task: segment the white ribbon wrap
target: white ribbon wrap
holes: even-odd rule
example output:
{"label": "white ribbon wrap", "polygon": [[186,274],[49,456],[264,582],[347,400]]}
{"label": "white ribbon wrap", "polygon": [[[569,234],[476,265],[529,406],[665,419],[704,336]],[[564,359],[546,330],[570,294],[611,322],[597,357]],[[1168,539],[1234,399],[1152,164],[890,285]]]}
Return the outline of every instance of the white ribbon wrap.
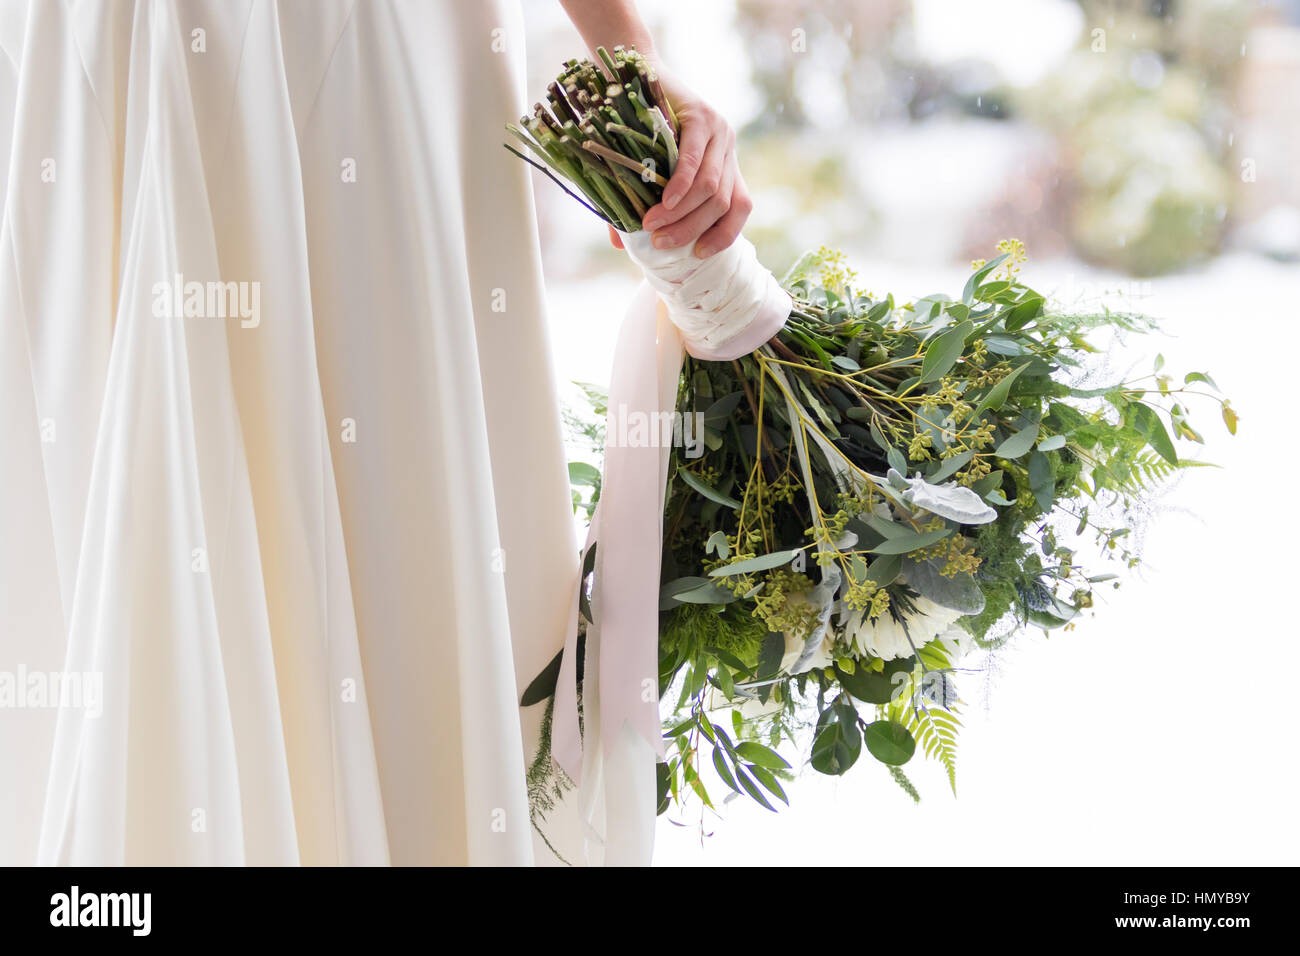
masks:
{"label": "white ribbon wrap", "polygon": [[667,249],[654,248],[649,230],[620,236],[629,257],[641,267],[647,280],[665,303],[670,319],[680,332],[687,351],[698,360],[726,361],[751,353],[781,330],[790,313],[793,301],[773,275],[758,261],[753,245],[741,235],[731,246],[703,260],[695,257],[690,247]]}
{"label": "white ribbon wrap", "polygon": [[621,326],[610,381],[602,494],[592,520],[584,552],[597,542],[590,606],[595,619],[586,634],[581,730],[576,689],[577,665],[578,584],[575,591],[556,693],[551,742],[555,761],[579,786],[578,802],[588,838],[588,861],[614,865],[649,865],[653,845],[655,759],[664,753],[658,704],[658,611],[664,499],[671,437],[652,427],[647,444],[618,443],[618,419],[635,415],[659,423],[674,411],[684,349],[698,359],[726,361],[751,353],[783,328],[793,302],[769,271],[759,264],[752,245],[741,237],[727,250],[701,261],[688,250],[656,250],[645,231],[621,236],[630,257],[641,265],[648,281],[638,291]]}

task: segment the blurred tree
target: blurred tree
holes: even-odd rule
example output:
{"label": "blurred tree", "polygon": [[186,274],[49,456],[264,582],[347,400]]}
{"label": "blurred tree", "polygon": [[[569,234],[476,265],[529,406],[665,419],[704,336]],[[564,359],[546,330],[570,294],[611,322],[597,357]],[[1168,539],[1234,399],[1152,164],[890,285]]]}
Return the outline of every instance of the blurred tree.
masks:
{"label": "blurred tree", "polygon": [[1027,97],[1028,109],[1041,123],[1056,131],[1070,200],[1067,226],[1073,242],[1085,257],[1138,274],[1162,273],[1213,253],[1219,246],[1230,205],[1230,132],[1234,86],[1249,10],[1242,0],[1079,0],[1086,22],[1079,45],[1058,70]]}
{"label": "blurred tree", "polygon": [[798,126],[839,113],[838,118],[854,121],[870,121],[903,114],[913,91],[904,70],[897,70],[897,37],[910,24],[911,0],[881,0],[867,4],[856,0],[738,0],[736,22],[749,50],[753,80],[764,101],[757,122],[758,126]]}

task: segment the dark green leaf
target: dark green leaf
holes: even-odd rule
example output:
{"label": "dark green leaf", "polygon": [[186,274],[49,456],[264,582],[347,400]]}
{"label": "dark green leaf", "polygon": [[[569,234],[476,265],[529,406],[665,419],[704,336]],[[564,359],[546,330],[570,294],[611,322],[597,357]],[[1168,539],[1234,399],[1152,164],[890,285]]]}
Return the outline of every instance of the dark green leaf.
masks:
{"label": "dark green leaf", "polygon": [[[895,676],[905,669],[897,662],[886,662],[885,668],[881,673],[867,670],[864,662],[856,665],[853,673],[846,672],[838,664],[834,665],[834,672],[840,684],[854,697],[863,702],[881,705],[890,703],[896,690],[902,685],[903,681]],[[910,657],[907,661],[909,665],[914,663]]]}
{"label": "dark green leaf", "polygon": [[744,392],[737,391],[723,397],[714,402],[704,413],[704,423],[711,425],[718,425],[726,421],[744,397]]}
{"label": "dark green leaf", "polygon": [[545,700],[554,694],[560,671],[563,652],[558,652],[540,673],[533,679],[525,690],[521,698],[520,707],[527,707]]}
{"label": "dark green leaf", "polygon": [[813,744],[810,762],[817,771],[829,775],[842,775],[855,763],[860,755],[862,740],[856,723],[841,720],[839,710],[833,707],[824,711],[819,721]]}
{"label": "dark green leaf", "polygon": [[889,765],[900,766],[908,762],[915,752],[916,744],[910,732],[899,723],[887,720],[879,720],[868,725],[863,733],[868,751],[879,761]]}

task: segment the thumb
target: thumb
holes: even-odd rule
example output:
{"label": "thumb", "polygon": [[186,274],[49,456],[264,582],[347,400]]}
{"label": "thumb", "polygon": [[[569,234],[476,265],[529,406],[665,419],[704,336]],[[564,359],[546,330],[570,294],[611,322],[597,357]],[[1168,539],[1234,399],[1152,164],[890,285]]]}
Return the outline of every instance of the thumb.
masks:
{"label": "thumb", "polygon": [[612,226],[608,226],[609,235],[610,241],[612,246],[618,249],[623,249],[624,247],[619,234]]}

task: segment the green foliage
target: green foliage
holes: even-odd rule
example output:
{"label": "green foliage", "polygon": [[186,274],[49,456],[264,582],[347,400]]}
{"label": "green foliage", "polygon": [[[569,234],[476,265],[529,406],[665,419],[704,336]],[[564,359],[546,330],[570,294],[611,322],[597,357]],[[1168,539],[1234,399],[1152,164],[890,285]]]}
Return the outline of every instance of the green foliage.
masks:
{"label": "green foliage", "polygon": [[945,768],[954,796],[956,795],[956,758],[957,736],[961,724],[956,714],[955,705],[946,710],[936,704],[908,698],[891,704],[881,709],[885,718],[905,728],[912,736],[928,758],[938,760]]}
{"label": "green foliage", "polygon": [[[906,304],[864,293],[842,254],[823,248],[800,257],[782,281],[795,304],[782,332],[758,350],[733,362],[684,361],[677,412],[704,418],[700,443],[672,450],[664,518],[659,680],[665,704],[667,758],[657,774],[663,808],[691,799],[714,809],[705,776],[769,809],[786,798],[778,780],[789,771],[775,749],[800,740],[814,771],[841,775],[868,753],[915,795],[897,767],[917,751],[943,764],[955,791],[957,717],[949,704],[951,654],[941,637],[955,622],[987,646],[1011,624],[1065,629],[1093,603],[1094,574],[1057,532],[1063,522],[1093,536],[1101,556],[1133,564],[1128,525],[1108,527],[1097,517],[1110,508],[1139,506],[1179,469],[1194,463],[1178,454],[1179,443],[1202,441],[1186,404],[1194,396],[1218,403],[1225,424],[1234,434],[1240,420],[1204,371],[1174,381],[1159,358],[1150,375],[1097,388],[1081,387],[1098,328],[1140,333],[1154,328],[1144,317],[1106,311],[1080,315],[1063,314],[1020,280],[1024,244],[1006,239],[992,261],[975,263],[958,299],[937,292]],[[674,118],[647,62],[633,51],[601,52],[601,65],[572,60],[546,102],[513,130],[554,175],[572,184],[602,219],[632,230],[664,185],[652,174],[675,161]],[[574,507],[590,511],[600,496],[600,473],[589,464],[573,464]],[[571,420],[571,431],[594,444],[600,432]],[[944,705],[931,704],[926,683],[938,679]],[[589,386],[588,397],[603,418],[605,395]],[[879,719],[867,723],[857,704],[880,707]],[[718,721],[732,714],[730,734]]]}
{"label": "green foliage", "polygon": [[540,728],[540,739],[538,749],[526,772],[527,795],[532,826],[556,857],[567,864],[568,862],[550,842],[545,831],[545,819],[555,808],[566,792],[574,788],[573,781],[552,761],[551,736],[554,707],[554,696],[547,700]]}
{"label": "green foliage", "polygon": [[717,650],[731,654],[750,669],[757,665],[762,644],[769,631],[762,621],[738,605],[681,604],[666,613],[660,634],[661,652],[694,655]]}
{"label": "green foliage", "polygon": [[[1078,316],[1057,313],[1017,277],[1024,248],[1008,241],[995,261],[977,266],[959,302],[938,294],[904,305],[859,294],[842,256],[825,249],[801,257],[784,280],[797,303],[784,331],[763,349],[735,363],[686,362],[679,398],[681,412],[726,406],[726,415],[706,415],[705,453],[691,460],[675,449],[665,512],[665,562],[664,687],[675,686],[678,713],[739,706],[755,697],[776,705],[774,743],[796,737],[805,707],[815,698],[809,765],[820,773],[843,774],[866,753],[887,765],[910,756],[910,745],[945,767],[955,791],[957,718],[954,709],[928,703],[912,684],[902,697],[890,693],[897,673],[875,654],[872,633],[890,620],[915,629],[926,669],[906,681],[924,681],[946,672],[948,651],[926,630],[921,598],[964,599],[960,625],[984,644],[1006,637],[1007,623],[1059,628],[1092,604],[1092,583],[1071,548],[1058,541],[1052,518],[1082,515],[1105,556],[1134,560],[1122,543],[1127,528],[1107,528],[1085,517],[1098,496],[1135,504],[1186,463],[1171,450],[1174,440],[1200,440],[1187,418],[1181,393],[1207,383],[1201,374],[1177,388],[1157,368],[1150,378],[1090,390],[1072,385],[1091,350],[1087,333],[1108,326],[1139,333],[1152,327],[1141,317],[1107,312]],[[971,521],[928,510],[908,493],[917,474],[939,488],[967,489]],[[674,738],[676,793],[697,792],[686,771],[698,767],[697,736]],[[784,671],[757,680],[764,645],[781,655]],[[882,702],[881,719],[869,725],[857,712],[855,699]],[[942,570],[940,578],[902,574],[917,562]],[[961,576],[975,592],[943,585],[945,577]],[[827,624],[820,623],[827,599],[835,613]],[[861,610],[856,632],[843,622]],[[736,631],[730,643],[718,634],[723,627]],[[733,790],[747,792],[732,769]]]}

